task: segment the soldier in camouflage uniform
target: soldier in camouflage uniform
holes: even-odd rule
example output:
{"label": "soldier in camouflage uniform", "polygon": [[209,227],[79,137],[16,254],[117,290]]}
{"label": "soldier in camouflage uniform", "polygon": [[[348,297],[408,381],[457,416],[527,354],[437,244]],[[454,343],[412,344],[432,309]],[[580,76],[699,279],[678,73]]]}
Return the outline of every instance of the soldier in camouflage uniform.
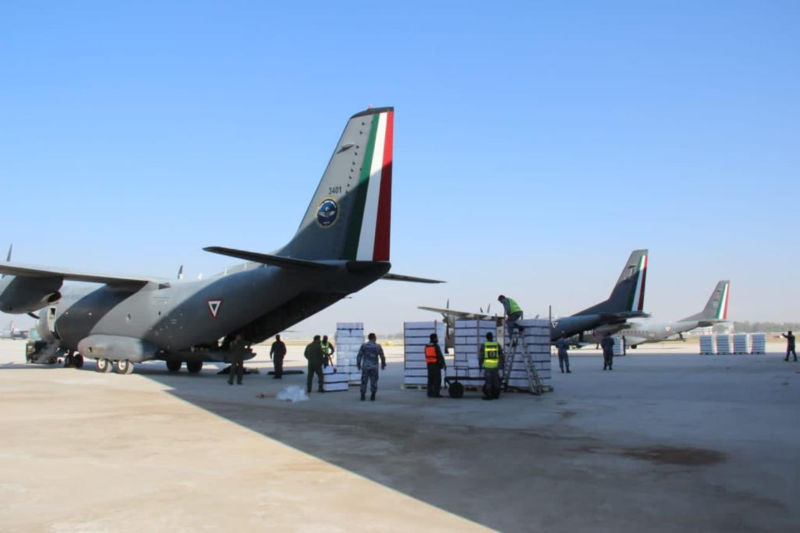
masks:
{"label": "soldier in camouflage uniform", "polygon": [[378,378],[379,374],[378,369],[378,361],[380,358],[381,369],[385,369],[386,365],[384,353],[380,344],[376,343],[376,335],[373,333],[369,333],[367,343],[362,344],[357,355],[357,369],[362,370],[361,385],[361,400],[365,401],[367,382],[370,381],[371,391],[370,401],[374,401],[376,395]]}

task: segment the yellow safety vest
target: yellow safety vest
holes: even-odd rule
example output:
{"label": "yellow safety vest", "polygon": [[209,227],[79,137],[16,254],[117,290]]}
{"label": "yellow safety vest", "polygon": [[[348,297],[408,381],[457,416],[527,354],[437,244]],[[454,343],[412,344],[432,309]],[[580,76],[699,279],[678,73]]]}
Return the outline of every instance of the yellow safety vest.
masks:
{"label": "yellow safety vest", "polygon": [[322,350],[324,355],[326,356],[330,355],[331,352],[330,347],[328,343],[321,343]]}
{"label": "yellow safety vest", "polygon": [[518,305],[516,301],[511,298],[506,298],[509,304],[509,315],[522,311],[521,307]]}
{"label": "yellow safety vest", "polygon": [[483,364],[484,368],[489,369],[494,369],[498,368],[499,362],[499,343],[492,341],[484,343],[484,360]]}

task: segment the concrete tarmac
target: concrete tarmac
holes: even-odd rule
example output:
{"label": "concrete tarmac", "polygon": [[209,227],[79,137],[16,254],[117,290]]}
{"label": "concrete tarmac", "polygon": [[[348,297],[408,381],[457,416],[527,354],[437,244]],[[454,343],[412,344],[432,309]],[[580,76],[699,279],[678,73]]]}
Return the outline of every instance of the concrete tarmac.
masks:
{"label": "concrete tarmac", "polygon": [[[572,352],[572,374],[561,374],[553,357],[555,391],[539,397],[518,393],[504,395],[500,401],[480,401],[480,393],[467,391],[463,399],[428,399],[424,391],[402,390],[402,348],[387,347],[390,367],[381,376],[377,402],[360,402],[356,386],[345,392],[311,394],[311,400],[292,404],[274,398],[286,385],[305,385],[305,375],[291,375],[276,381],[264,373],[271,368],[264,347],[248,366],[262,372],[245,376],[243,386],[230,386],[211,364],[198,375],[168,373],[162,361],[140,364],[132,375],[98,374],[90,360],[82,370],[24,364],[24,341],[2,340],[0,352],[0,531],[189,531],[248,530],[339,531],[480,530],[569,532],[582,531],[800,531],[798,460],[800,456],[800,363],[785,362],[777,344],[767,356],[698,356],[694,344],[643,347],[616,360],[613,371],[604,373],[598,351]],[[289,346],[287,368],[303,368],[302,347]]]}

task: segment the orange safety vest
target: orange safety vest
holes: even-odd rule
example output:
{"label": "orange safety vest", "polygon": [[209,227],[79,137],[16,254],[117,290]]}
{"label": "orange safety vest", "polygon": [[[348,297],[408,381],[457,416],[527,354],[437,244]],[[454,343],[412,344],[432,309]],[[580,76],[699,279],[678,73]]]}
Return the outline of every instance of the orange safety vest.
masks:
{"label": "orange safety vest", "polygon": [[427,364],[433,363],[437,363],[438,359],[435,345],[429,344],[425,346],[425,359]]}

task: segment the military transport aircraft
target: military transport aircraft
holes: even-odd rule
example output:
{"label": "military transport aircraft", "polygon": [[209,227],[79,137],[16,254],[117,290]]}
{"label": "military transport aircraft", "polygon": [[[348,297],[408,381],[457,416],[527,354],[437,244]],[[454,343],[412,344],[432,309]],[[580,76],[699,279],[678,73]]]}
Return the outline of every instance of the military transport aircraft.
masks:
{"label": "military transport aircraft", "polygon": [[[177,371],[185,360],[189,372],[200,372],[204,361],[227,361],[231,350],[243,349],[250,358],[249,344],[258,343],[380,279],[433,283],[437,281],[389,273],[390,227],[394,110],[390,107],[369,109],[350,117],[296,233],[287,245],[270,254],[214,246],[204,250],[247,261],[215,276],[203,280],[160,279],[118,276],[0,262],[0,272],[9,275],[0,281],[0,312],[28,313],[43,307],[38,326],[43,338],[57,346],[70,365],[81,366],[85,357],[97,359],[97,371],[131,373],[134,363],[152,359],[164,359],[170,371]],[[99,283],[103,286],[77,290],[61,289],[64,280]]]}
{"label": "military transport aircraft", "polygon": [[632,320],[621,330],[616,334],[624,336],[626,345],[635,348],[640,344],[663,341],[676,336],[683,341],[683,333],[699,327],[708,327],[727,320],[730,281],[723,280],[718,282],[715,288],[702,311],[677,321],[669,322],[658,322],[650,319],[646,320]]}
{"label": "military transport aircraft", "polygon": [[[571,337],[577,334],[579,342],[583,342],[583,332],[603,326],[613,331],[621,329],[629,318],[649,316],[643,312],[645,290],[648,250],[634,250],[629,257],[608,299],[573,315],[551,321],[551,342],[561,337]],[[448,342],[451,342],[454,323],[458,319],[472,319],[497,320],[501,317],[480,313],[456,311],[446,308],[420,306],[419,309],[441,313],[448,328]]]}

